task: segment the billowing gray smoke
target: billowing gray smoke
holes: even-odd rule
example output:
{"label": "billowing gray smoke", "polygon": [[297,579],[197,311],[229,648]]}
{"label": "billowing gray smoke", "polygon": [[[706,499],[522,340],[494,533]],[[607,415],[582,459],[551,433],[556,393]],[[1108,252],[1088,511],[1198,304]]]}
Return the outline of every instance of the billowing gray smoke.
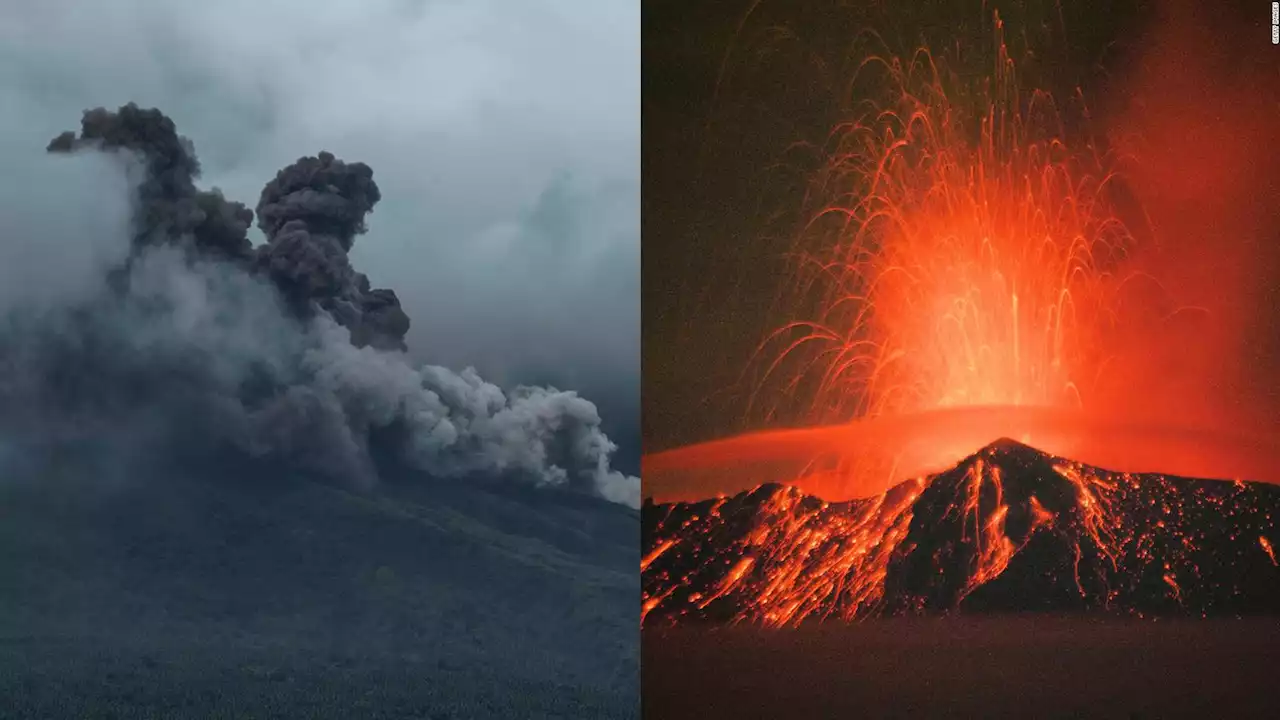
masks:
{"label": "billowing gray smoke", "polygon": [[257,207],[259,226],[268,237],[268,245],[255,249],[246,235],[255,214],[241,203],[226,200],[218,190],[202,191],[195,187],[201,169],[191,141],[177,134],[173,121],[156,109],[141,109],[130,103],[114,113],[101,108],[85,112],[80,135],[67,131],[48,144],[50,152],[71,152],[88,148],[112,152],[132,152],[141,162],[144,173],[137,186],[137,231],[134,241],[136,251],[163,244],[182,244],[201,256],[230,260],[250,270],[260,269],[304,320],[321,309],[351,332],[354,343],[401,350],[410,323],[392,290],[370,288],[368,278],[352,269],[347,255],[357,234],[365,232],[365,217],[382,197],[369,167],[362,163],[347,164],[322,151],[318,157],[303,158],[281,171],[264,189]]}
{"label": "billowing gray smoke", "polygon": [[136,244],[139,249],[150,244],[191,240],[201,251],[241,259],[252,256],[252,246],[245,233],[253,221],[253,213],[242,204],[228,201],[217,191],[199,191],[194,184],[201,171],[191,141],[177,134],[173,121],[156,109],[144,110],[130,103],[115,113],[102,108],[85,112],[79,137],[71,130],[60,135],[48,145],[49,152],[72,152],[89,147],[110,152],[133,152],[144,167],[136,189]]}
{"label": "billowing gray smoke", "polygon": [[121,168],[132,173],[133,228],[126,260],[107,269],[110,281],[97,296],[31,317],[9,307],[0,344],[0,428],[7,437],[93,438],[114,448],[226,444],[249,454],[298,465],[340,481],[372,484],[382,456],[439,478],[502,477],[599,495],[613,501],[639,506],[639,480],[610,469],[611,441],[602,433],[595,405],[571,392],[529,386],[504,391],[467,370],[411,366],[404,351],[409,321],[393,291],[371,288],[368,278],[352,268],[348,253],[381,195],[369,166],[344,162],[326,152],[297,160],[266,185],[257,205],[257,221],[268,242],[256,248],[246,235],[256,213],[217,191],[197,189],[200,167],[192,145],[163,113],[129,104],[115,113],[100,108],[85,113],[80,133],[62,133],[47,148],[52,153],[103,152],[119,158]]}

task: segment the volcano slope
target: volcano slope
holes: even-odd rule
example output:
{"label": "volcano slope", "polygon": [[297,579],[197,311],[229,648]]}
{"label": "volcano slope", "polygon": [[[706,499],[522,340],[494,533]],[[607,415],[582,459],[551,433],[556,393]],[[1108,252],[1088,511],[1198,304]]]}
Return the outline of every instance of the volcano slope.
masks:
{"label": "volcano slope", "polygon": [[729,498],[642,507],[643,691],[645,714],[665,718],[752,717],[1008,717],[1081,718],[1276,717],[1280,707],[1272,670],[1280,659],[1280,573],[1274,553],[1280,507],[1280,488],[1264,484],[1113,473],[1052,456],[1013,441],[999,440],[939,475],[903,483],[878,497],[832,504],[782,485],[765,485]]}
{"label": "volcano slope", "polygon": [[403,475],[368,491],[353,491],[254,460],[235,460],[225,453],[204,463],[156,463],[148,480],[103,482],[51,458],[39,484],[0,484],[0,690],[6,718],[160,718],[274,718],[635,717],[638,678],[636,510],[602,499],[506,483],[450,483]]}
{"label": "volcano slope", "polygon": [[807,621],[957,612],[1107,612],[1138,615],[1246,615],[1280,613],[1280,569],[1273,545],[1280,541],[1280,486],[1110,472],[1049,455],[1006,438],[982,449],[947,472],[903,483],[874,498],[832,504],[781,485],[766,485],[734,497],[664,505],[645,504],[642,515],[645,555],[642,560],[645,624],[652,625],[699,621],[790,627]]}

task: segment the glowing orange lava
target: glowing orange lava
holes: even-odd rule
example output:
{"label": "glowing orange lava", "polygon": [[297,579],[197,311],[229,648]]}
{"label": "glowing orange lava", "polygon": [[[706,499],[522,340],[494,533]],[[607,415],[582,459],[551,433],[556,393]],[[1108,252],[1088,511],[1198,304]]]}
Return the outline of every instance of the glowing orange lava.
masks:
{"label": "glowing orange lava", "polygon": [[847,621],[903,613],[954,612],[970,605],[991,608],[993,600],[1013,609],[1044,608],[1207,613],[1272,606],[1280,583],[1275,556],[1265,533],[1273,530],[1280,489],[1259,483],[1196,480],[1110,472],[1004,440],[995,442],[946,472],[904,482],[875,497],[832,504],[789,486],[768,485],[727,498],[649,507],[647,538],[652,550],[643,575],[643,611],[646,618],[657,612],[659,623],[706,620],[780,627],[833,619]]}
{"label": "glowing orange lava", "polygon": [[1242,435],[1239,427],[1207,429],[1193,417],[1148,417],[1150,387],[1126,393],[1133,380],[1161,374],[1163,362],[1116,355],[1137,328],[1149,333],[1182,308],[1165,295],[1159,281],[1126,261],[1140,246],[1113,206],[1118,159],[1097,151],[1085,131],[1068,133],[1054,97],[1020,88],[997,15],[995,22],[995,66],[990,77],[962,79],[925,48],[905,59],[877,54],[863,62],[851,87],[876,87],[830,135],[829,159],[806,196],[812,210],[795,243],[796,275],[782,305],[810,316],[788,322],[766,336],[752,363],[758,370],[750,410],[776,422],[784,405],[800,403],[799,429],[753,434],[645,457],[646,493],[656,499],[692,499],[699,492],[730,492],[779,479],[832,501],[874,495],[901,480],[945,469],[994,438],[1006,436],[1033,443],[1048,452],[1119,471],[1280,481],[1280,460],[1272,440]]}
{"label": "glowing orange lava", "polygon": [[[1082,407],[1107,358],[1103,342],[1123,280],[1111,271],[1133,239],[1106,199],[1111,176],[1102,160],[1068,145],[1053,99],[1043,92],[1021,95],[997,20],[998,57],[994,77],[977,89],[953,82],[923,48],[909,59],[873,57],[861,65],[861,76],[884,75],[889,102],[864,102],[856,119],[835,129],[831,162],[817,180],[814,195],[823,202],[798,241],[799,288],[823,288],[818,317],[790,322],[771,335],[760,351],[774,357],[764,375],[794,389],[813,381],[812,421],[822,423],[965,406]],[[977,90],[979,100],[952,101]]]}
{"label": "glowing orange lava", "polygon": [[1270,560],[1273,565],[1280,565],[1277,561],[1276,555],[1270,542],[1265,536],[1259,536],[1259,543]]}
{"label": "glowing orange lava", "polygon": [[[1143,249],[1114,206],[1115,159],[1073,139],[1052,96],[1021,90],[996,16],[994,73],[965,81],[925,48],[906,59],[875,55],[861,64],[853,88],[874,77],[881,87],[830,134],[829,160],[813,182],[794,252],[798,272],[783,304],[803,316],[783,324],[759,346],[752,409],[775,423],[789,403],[801,404],[800,428],[763,431],[644,456],[645,493],[654,500],[644,562],[644,613],[668,621],[716,618],[781,627],[830,618],[851,620],[884,612],[944,611],[1011,598],[1030,587],[1064,607],[1192,608],[1199,612],[1240,601],[1245,587],[1265,598],[1280,582],[1269,533],[1277,489],[1238,480],[1280,481],[1276,440],[1218,422],[1207,429],[1195,415],[1152,418],[1142,390],[1126,391],[1125,382],[1161,372],[1161,355],[1143,355],[1135,327],[1149,339],[1179,307],[1156,279],[1137,271],[1131,255]],[[1235,483],[1189,481],[1176,476],[1237,479]],[[1199,408],[1195,398],[1161,407]],[[1230,548],[1231,563],[1214,556],[1214,548]],[[1116,360],[1117,347],[1139,354]]]}
{"label": "glowing orange lava", "polygon": [[1120,472],[1174,474],[1192,477],[1239,478],[1280,483],[1280,460],[1274,439],[1201,427],[1142,423],[1076,411],[1023,406],[953,408],[912,415],[891,415],[836,425],[756,432],[647,455],[642,459],[646,495],[657,502],[691,501],[748,490],[766,482],[783,482],[832,502],[880,494],[901,480],[941,471],[996,437],[1011,437],[1030,443],[1052,454]]}

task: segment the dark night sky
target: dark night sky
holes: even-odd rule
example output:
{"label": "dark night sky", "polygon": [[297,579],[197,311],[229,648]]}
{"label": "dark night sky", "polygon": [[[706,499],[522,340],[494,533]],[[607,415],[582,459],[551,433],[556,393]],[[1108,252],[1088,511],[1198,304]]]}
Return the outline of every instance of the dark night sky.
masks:
{"label": "dark night sky", "polygon": [[[859,29],[869,28],[914,48],[923,40],[935,50],[964,38],[990,38],[991,8],[999,7],[1015,58],[1022,31],[1036,37],[1037,61],[1020,65],[1019,72],[1060,96],[1082,83],[1094,109],[1104,112],[1109,88],[1123,81],[1127,62],[1153,24],[1151,1],[1105,2],[984,2],[859,3],[823,0],[800,4],[786,2],[643,0],[642,210],[643,430],[645,452],[654,452],[759,426],[762,420],[745,416],[747,385],[739,381],[754,347],[781,316],[771,312],[784,264],[783,255],[812,158],[787,147],[799,142],[819,142],[838,118],[841,85],[849,78],[850,46]],[[1254,37],[1265,52],[1268,17],[1265,3],[1220,3],[1209,19]],[[864,5],[893,7],[892,16]],[[795,424],[782,416],[777,424]]]}

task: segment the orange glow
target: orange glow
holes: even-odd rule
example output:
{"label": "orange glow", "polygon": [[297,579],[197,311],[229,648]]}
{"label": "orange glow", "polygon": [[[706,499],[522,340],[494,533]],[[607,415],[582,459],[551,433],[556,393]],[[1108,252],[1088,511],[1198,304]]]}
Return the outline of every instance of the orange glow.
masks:
{"label": "orange glow", "polygon": [[1166,573],[1163,577],[1164,582],[1170,587],[1175,600],[1181,601],[1181,589],[1174,575],[1170,573]]}
{"label": "orange glow", "polygon": [[[752,611],[764,625],[780,627],[795,624],[814,615],[825,612],[832,594],[848,599],[849,606],[841,611],[840,619],[853,620],[861,612],[874,607],[883,594],[885,574],[892,555],[906,535],[911,519],[910,509],[921,488],[920,483],[908,482],[896,491],[865,502],[854,513],[830,512],[829,506],[800,503],[801,493],[791,488],[779,490],[765,500],[763,508],[770,519],[748,537],[742,551],[748,554],[738,559],[710,597],[692,596],[688,600],[701,609],[748,583],[760,585],[752,594],[757,598]],[[643,599],[644,615],[667,600],[683,584],[684,578],[674,578],[662,593]],[[699,524],[715,525],[717,517],[698,518]],[[761,562],[767,566],[762,581],[758,577]]]}
{"label": "orange glow", "polygon": [[[1213,143],[1196,145],[1193,156],[1213,156],[1200,167],[1183,166],[1177,112],[1156,113],[1158,169],[1138,170],[1124,214],[1114,206],[1119,167],[1133,165],[1069,134],[1053,97],[1020,89],[997,16],[995,72],[974,82],[959,80],[926,48],[907,58],[873,57],[859,65],[857,82],[874,74],[887,89],[831,131],[828,162],[813,180],[792,254],[798,265],[782,304],[797,316],[769,334],[757,349],[751,409],[773,423],[798,400],[802,427],[759,431],[644,456],[645,494],[658,503],[690,503],[719,496],[709,513],[678,528],[657,525],[655,548],[646,559],[646,611],[659,606],[670,620],[711,607],[716,617],[788,627],[810,619],[855,620],[881,610],[891,559],[923,557],[916,574],[960,573],[938,581],[940,596],[907,596],[919,605],[954,609],[984,586],[1023,579],[1015,560],[1029,542],[1067,543],[1063,576],[1070,593],[1104,606],[1150,579],[1163,602],[1193,603],[1205,580],[1197,546],[1208,531],[1182,525],[1185,514],[1242,512],[1256,524],[1231,531],[1248,540],[1273,522],[1245,505],[1257,496],[1241,479],[1280,483],[1280,445],[1262,393],[1231,395],[1246,360],[1243,311],[1223,298],[1259,284],[1242,250],[1221,250],[1207,220],[1195,225],[1201,169],[1211,170],[1212,183],[1246,192],[1225,168],[1248,164],[1244,141],[1231,137],[1237,125],[1250,140],[1267,134],[1252,122],[1207,124]],[[1017,439],[1047,453],[1047,464],[1019,484],[981,448],[1001,437]],[[698,540],[728,532],[718,513],[751,491],[754,526],[729,550],[708,541],[708,558]],[[1155,197],[1201,234],[1169,239],[1169,223],[1129,230],[1145,216],[1145,197]],[[652,562],[677,542],[692,568],[723,581],[699,585]],[[1177,72],[1171,51],[1155,65],[1178,82],[1208,77]],[[1169,110],[1177,110],[1163,76],[1143,73]],[[1235,479],[1235,494],[1225,482],[1198,488],[1175,477]],[[1228,232],[1262,236],[1245,212]],[[1278,559],[1266,535],[1257,542],[1274,566]],[[1205,112],[1236,113],[1226,101]],[[1164,184],[1164,195],[1133,192]],[[939,504],[912,505],[927,492]]]}
{"label": "orange glow", "polygon": [[[1016,551],[1013,543],[1006,535],[1004,531],[1008,508],[1002,501],[1003,488],[999,468],[995,467],[988,468],[979,458],[971,467],[967,478],[968,494],[962,508],[966,518],[966,531],[971,517],[973,522],[973,541],[977,547],[977,564],[972,570],[962,596],[1000,575]],[[996,508],[984,522],[980,508],[981,489],[985,481],[994,487]]]}
{"label": "orange glow", "polygon": [[[1011,572],[1025,582],[1032,559],[1021,554],[1036,541],[1041,554],[1053,547],[1068,564],[1061,578],[1080,606],[1133,610],[1136,596],[1149,603],[1144,577],[1163,581],[1163,600],[1206,608],[1206,593],[1229,593],[1233,588],[1216,584],[1212,577],[1224,559],[1206,553],[1206,546],[1255,537],[1271,564],[1277,563],[1269,541],[1257,531],[1273,526],[1274,491],[1243,482],[1191,481],[1162,476],[1110,472],[1004,441],[987,447],[945,472],[905,482],[871,498],[829,504],[788,486],[768,485],[731,498],[663,508],[650,536],[657,547],[673,547],[674,562],[649,564],[644,575],[643,604],[645,616],[661,607],[662,623],[680,622],[683,617],[711,617],[772,627],[797,626],[809,620],[854,621],[887,613],[955,610]],[[1267,561],[1258,556],[1238,555],[1244,569]],[[1255,575],[1247,569],[1230,582]]]}
{"label": "orange glow", "polygon": [[[941,411],[999,407],[982,437],[963,427],[942,427],[914,447],[904,447],[903,438],[919,428],[887,433],[895,442],[868,454],[830,445],[815,453],[793,482],[829,499],[874,494],[903,478],[951,466],[977,447],[1003,435],[1031,441],[1049,452],[1069,456],[1078,449],[1050,419],[1068,417],[1078,431],[1082,414],[1102,418],[1094,401],[1111,359],[1109,340],[1124,329],[1126,286],[1151,285],[1141,274],[1121,270],[1136,241],[1110,204],[1111,158],[1070,145],[1054,99],[1042,91],[1022,92],[996,16],[994,75],[976,84],[958,80],[925,48],[906,59],[875,56],[861,64],[858,77],[877,77],[886,88],[881,100],[864,103],[851,121],[834,129],[830,161],[814,182],[818,208],[796,240],[798,297],[820,295],[816,317],[788,322],[762,342],[757,358],[769,358],[752,403],[768,407],[768,399],[812,392],[807,423],[837,424],[886,418],[951,417]],[[1121,463],[1094,448],[1093,461],[1123,469],[1152,470]]]}
{"label": "orange glow", "polygon": [[677,543],[673,540],[668,540],[659,544],[650,552],[642,558],[640,568],[642,572],[655,560]]}
{"label": "orange glow", "polygon": [[1127,277],[1112,272],[1134,240],[1108,203],[1107,184],[1113,179],[1103,160],[1069,147],[1053,99],[1040,91],[1022,97],[996,19],[998,56],[992,82],[978,100],[952,101],[975,90],[952,82],[926,49],[907,59],[873,57],[860,67],[860,76],[884,75],[888,100],[864,105],[860,117],[834,130],[832,159],[817,179],[814,196],[825,199],[797,241],[799,293],[820,287],[823,297],[817,317],[789,322],[769,336],[759,352],[772,359],[763,376],[788,388],[813,387],[812,420],[834,422],[972,406],[1084,407],[1108,357],[1104,343]]}
{"label": "orange glow", "polygon": [[[996,437],[1014,437],[1055,455],[1118,471],[1280,482],[1280,460],[1273,425],[1215,411],[1223,404],[1256,417],[1249,399],[1226,398],[1214,368],[1231,366],[1221,358],[1246,355],[1217,333],[1200,334],[1206,318],[1223,331],[1239,326],[1238,313],[1169,270],[1167,226],[1143,228],[1141,243],[1113,205],[1116,183],[1185,185],[1201,168],[1172,166],[1182,154],[1176,142],[1144,156],[1163,158],[1158,183],[1132,157],[1100,153],[1087,130],[1068,134],[1055,97],[1020,88],[997,15],[991,76],[961,80],[924,47],[908,57],[873,56],[859,65],[853,88],[868,80],[881,88],[831,131],[827,162],[811,184],[805,222],[794,243],[796,271],[782,304],[802,315],[767,334],[751,364],[759,369],[748,411],[776,421],[784,404],[801,403],[800,428],[758,432],[644,457],[645,493],[657,501],[689,500],[781,481],[831,501],[872,496],[904,479],[946,469]],[[1213,144],[1231,150],[1211,166],[1238,161],[1239,145],[1224,127]],[[1202,237],[1196,243],[1214,263],[1236,257]],[[1146,216],[1140,202],[1123,216],[1133,222]],[[1184,77],[1168,68],[1146,84],[1157,88],[1165,75]],[[1214,287],[1231,286],[1234,275],[1220,273]],[[1179,255],[1179,263],[1201,267],[1206,261]],[[1169,250],[1191,244],[1179,237]],[[1160,127],[1177,112],[1161,114]]]}
{"label": "orange glow", "polygon": [[1276,555],[1270,542],[1265,536],[1259,536],[1259,543],[1262,548],[1274,566],[1275,565],[1280,566],[1280,565],[1277,561]]}
{"label": "orange glow", "polygon": [[918,477],[949,468],[971,452],[998,437],[1012,437],[1032,444],[1052,454],[1115,471],[1280,482],[1280,459],[1270,438],[1225,433],[1209,428],[1137,423],[1075,411],[1027,407],[953,408],[915,415],[887,416],[838,425],[756,432],[649,455],[643,457],[646,496],[657,502],[689,501],[740,492],[765,482],[783,482],[832,502],[880,494],[903,478]]}

